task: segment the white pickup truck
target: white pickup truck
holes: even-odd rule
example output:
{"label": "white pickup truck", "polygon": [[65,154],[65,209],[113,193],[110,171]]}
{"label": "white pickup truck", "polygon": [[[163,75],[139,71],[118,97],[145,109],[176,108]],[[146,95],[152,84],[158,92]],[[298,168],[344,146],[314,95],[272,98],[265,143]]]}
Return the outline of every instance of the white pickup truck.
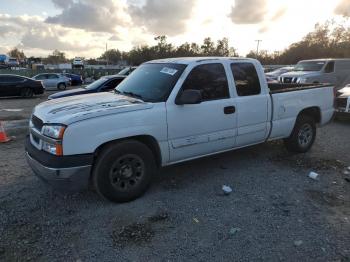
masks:
{"label": "white pickup truck", "polygon": [[262,66],[257,60],[236,58],[197,58],[177,58],[152,61],[142,64],[111,93],[90,94],[53,100],[42,103],[35,107],[30,122],[30,134],[26,142],[26,155],[30,166],[38,176],[56,188],[68,190],[80,190],[86,188],[91,184],[103,197],[116,202],[130,201],[142,195],[148,187],[157,168],[180,162],[277,139],[283,139],[288,149],[297,152],[307,152],[315,141],[316,125],[323,125],[330,121],[334,112],[334,92],[332,86],[318,85],[282,84],[267,84]]}

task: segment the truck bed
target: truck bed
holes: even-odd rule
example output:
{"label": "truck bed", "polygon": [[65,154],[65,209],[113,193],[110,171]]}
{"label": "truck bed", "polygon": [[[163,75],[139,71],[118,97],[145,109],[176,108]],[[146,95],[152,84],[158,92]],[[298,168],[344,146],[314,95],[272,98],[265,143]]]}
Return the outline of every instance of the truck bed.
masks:
{"label": "truck bed", "polygon": [[288,84],[284,83],[270,83],[269,82],[268,87],[270,90],[270,94],[280,93],[298,91],[312,89],[327,87],[331,86],[328,84],[302,84],[292,83]]}

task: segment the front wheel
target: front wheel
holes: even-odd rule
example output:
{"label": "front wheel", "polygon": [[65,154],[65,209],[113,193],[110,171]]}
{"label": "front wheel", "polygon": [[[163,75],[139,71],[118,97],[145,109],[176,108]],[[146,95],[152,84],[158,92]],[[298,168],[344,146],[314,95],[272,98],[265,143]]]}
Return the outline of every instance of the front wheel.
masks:
{"label": "front wheel", "polygon": [[114,202],[126,202],[131,201],[143,195],[150,185],[156,166],[152,151],[145,144],[133,140],[127,141],[117,142],[106,146],[99,155],[93,169],[93,184],[98,193],[107,199]]}
{"label": "front wheel", "polygon": [[31,88],[25,88],[21,90],[21,97],[25,98],[29,98],[33,97],[34,92],[33,91]]}
{"label": "front wheel", "polygon": [[59,83],[57,87],[58,89],[59,90],[65,90],[66,89],[66,85],[64,83],[60,83],[60,85]]}
{"label": "front wheel", "polygon": [[306,115],[302,115],[297,118],[294,128],[290,137],[284,140],[285,145],[288,150],[292,152],[300,153],[304,153],[308,151],[312,146],[315,140],[316,136],[316,127],[315,120],[311,117]]}

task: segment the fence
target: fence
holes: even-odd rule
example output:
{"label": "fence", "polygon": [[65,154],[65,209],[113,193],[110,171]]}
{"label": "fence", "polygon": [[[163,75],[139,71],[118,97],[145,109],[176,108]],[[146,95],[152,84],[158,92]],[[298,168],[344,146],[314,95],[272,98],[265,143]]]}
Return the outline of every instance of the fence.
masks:
{"label": "fence", "polygon": [[101,77],[101,76],[117,74],[120,70],[121,69],[57,69],[53,70],[43,69],[36,70],[28,69],[15,70],[7,69],[0,69],[0,74],[14,74],[28,77],[32,77],[38,74],[43,73],[70,73],[80,75],[85,79],[86,78],[92,78],[97,79]]}

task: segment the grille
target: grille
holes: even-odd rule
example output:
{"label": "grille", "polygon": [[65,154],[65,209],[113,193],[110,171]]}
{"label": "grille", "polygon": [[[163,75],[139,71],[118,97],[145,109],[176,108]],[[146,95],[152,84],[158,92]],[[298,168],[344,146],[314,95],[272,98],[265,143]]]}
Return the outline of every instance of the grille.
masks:
{"label": "grille", "polygon": [[43,121],[34,115],[32,117],[32,121],[33,125],[37,130],[41,131],[41,130],[43,126]]}
{"label": "grille", "polygon": [[292,78],[290,77],[285,77],[284,79],[284,83],[292,83]]}
{"label": "grille", "polygon": [[336,101],[336,107],[343,107],[345,108],[347,104],[347,98],[337,98]]}

